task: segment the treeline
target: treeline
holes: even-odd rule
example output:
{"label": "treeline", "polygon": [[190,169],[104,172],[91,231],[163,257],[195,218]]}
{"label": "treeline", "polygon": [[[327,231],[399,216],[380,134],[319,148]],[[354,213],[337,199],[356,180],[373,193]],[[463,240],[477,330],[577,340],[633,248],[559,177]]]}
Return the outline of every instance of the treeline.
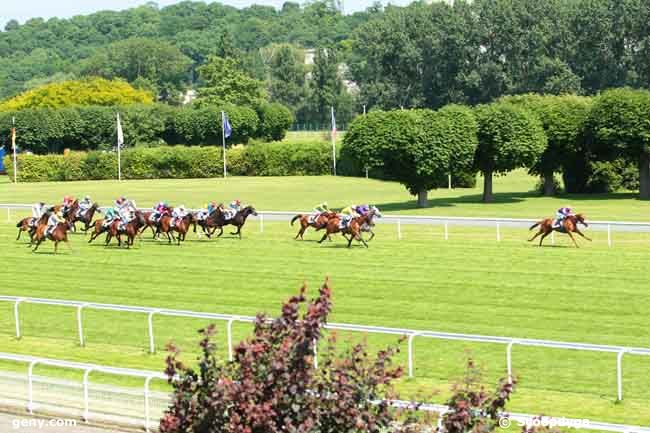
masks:
{"label": "treeline", "polygon": [[14,118],[17,131],[17,141],[22,151],[30,151],[37,154],[60,153],[65,149],[80,150],[109,150],[115,147],[117,141],[116,114],[120,113],[126,147],[172,144],[199,145],[222,144],[221,110],[226,111],[232,127],[232,135],[228,140],[228,144],[247,143],[250,139],[273,140],[282,140],[293,121],[290,111],[284,106],[277,104],[262,104],[255,108],[227,104],[219,106],[208,105],[200,107],[175,107],[164,104],[134,104],[124,106],[109,107],[105,106],[75,106],[59,108],[32,108],[15,111],[0,112],[0,144],[10,148],[10,133]]}
{"label": "treeline", "polygon": [[[258,6],[238,9],[217,3],[187,2],[159,9],[152,4],[120,12],[102,12],[70,19],[30,20],[22,26],[11,20],[0,34],[0,99],[49,82],[89,76],[124,79],[138,88],[150,90],[166,103],[177,104],[181,90],[206,88],[206,81],[200,71],[213,58],[234,59],[239,70],[262,84],[266,100],[289,106],[298,123],[328,124],[330,106],[334,106],[342,124],[365,109],[422,108],[436,109],[451,103],[474,105],[493,101],[502,96],[528,93],[593,95],[612,87],[648,88],[650,82],[650,3],[643,0],[483,0],[444,2],[415,2],[407,7],[372,7],[364,12],[344,16],[336,0],[305,3],[286,2],[280,9]],[[313,64],[306,66],[304,48],[316,49]]]}
{"label": "treeline", "polygon": [[650,91],[621,88],[607,91],[594,98],[575,96],[545,96],[533,94],[502,98],[495,102],[470,108],[466,106],[448,105],[437,111],[425,109],[413,110],[375,111],[354,120],[344,139],[343,156],[352,161],[357,172],[366,169],[383,178],[399,181],[413,194],[418,196],[418,204],[426,207],[428,191],[439,186],[449,174],[482,173],[484,178],[484,202],[493,201],[492,176],[523,167],[542,177],[544,194],[551,195],[557,192],[554,175],[561,173],[567,191],[576,193],[613,191],[620,188],[639,189],[641,199],[650,199]]}

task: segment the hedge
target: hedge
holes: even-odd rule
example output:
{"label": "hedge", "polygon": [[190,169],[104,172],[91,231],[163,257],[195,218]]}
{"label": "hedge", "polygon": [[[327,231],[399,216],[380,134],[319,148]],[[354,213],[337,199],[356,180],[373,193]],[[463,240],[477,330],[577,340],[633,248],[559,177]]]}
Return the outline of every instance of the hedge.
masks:
{"label": "hedge", "polygon": [[276,139],[283,138],[292,121],[291,113],[284,106],[277,104],[267,104],[257,109],[229,105],[198,108],[191,107],[172,107],[164,104],[136,105],[119,107],[87,106],[52,109],[48,108],[28,109],[12,112],[0,112],[0,144],[8,145],[13,117],[16,121],[17,143],[20,148],[37,154],[62,153],[65,148],[82,151],[101,150],[111,150],[116,144],[116,113],[120,112],[126,147],[146,145],[176,144],[197,145],[222,145],[221,110],[228,114],[234,132],[228,140],[229,145],[246,143],[255,138]]}
{"label": "hedge", "polygon": [[[303,175],[323,175],[330,174],[331,166],[331,148],[327,143],[293,144],[276,142],[272,143],[253,143],[248,146],[237,146],[229,148],[227,152],[229,174],[239,176],[280,176]],[[122,174],[124,179],[187,178],[210,178],[223,176],[222,150],[218,147],[206,146],[187,147],[183,146],[161,146],[151,148],[141,147],[125,150],[122,154]],[[117,158],[115,152],[99,151],[71,152],[66,155],[42,155],[20,154],[18,158],[18,181],[23,182],[30,182],[115,179],[117,175]],[[10,157],[4,157],[7,174],[13,177],[13,164]]]}

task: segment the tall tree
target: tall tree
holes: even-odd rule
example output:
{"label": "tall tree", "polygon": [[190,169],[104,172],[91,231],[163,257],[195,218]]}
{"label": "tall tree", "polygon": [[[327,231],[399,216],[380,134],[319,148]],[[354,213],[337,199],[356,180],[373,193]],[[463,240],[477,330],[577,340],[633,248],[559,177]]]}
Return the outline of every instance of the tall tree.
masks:
{"label": "tall tree", "polygon": [[285,44],[277,46],[273,46],[271,50],[268,68],[270,72],[269,83],[269,91],[271,99],[281,103],[291,108],[294,113],[298,112],[302,107],[305,102],[306,92],[306,71],[303,51],[292,45]]}
{"label": "tall tree", "polygon": [[257,106],[266,101],[267,97],[266,91],[262,82],[253,78],[243,70],[239,63],[236,59],[230,58],[225,59],[220,57],[211,56],[206,64],[199,68],[199,74],[204,86],[200,88],[197,103],[202,104],[211,104],[220,105],[226,103],[245,106]]}

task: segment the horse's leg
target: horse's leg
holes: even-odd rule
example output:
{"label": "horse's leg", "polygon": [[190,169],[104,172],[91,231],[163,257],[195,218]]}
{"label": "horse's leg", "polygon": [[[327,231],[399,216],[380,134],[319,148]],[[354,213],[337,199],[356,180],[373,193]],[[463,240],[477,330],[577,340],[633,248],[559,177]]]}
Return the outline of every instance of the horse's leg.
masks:
{"label": "horse's leg", "polygon": [[585,239],[589,241],[592,241],[592,239],[583,234],[576,226],[575,231],[575,232]]}
{"label": "horse's leg", "polygon": [[73,250],[71,244],[70,245],[68,238],[67,240],[67,235],[65,239],[64,240],[64,241],[66,245],[70,251],[72,254],[73,252]]}
{"label": "horse's leg", "polygon": [[375,235],[374,231],[371,229],[369,229],[369,233],[371,233],[371,235],[369,239],[368,238],[368,242],[372,241],[374,239]]}
{"label": "horse's leg", "polygon": [[320,244],[326,240],[324,239],[326,239],[330,236],[329,232],[326,232],[318,243]]}
{"label": "horse's leg", "polygon": [[551,233],[553,232],[551,231],[549,232],[544,232],[540,238],[539,246],[541,247],[542,245],[543,240]]}
{"label": "horse's leg", "polygon": [[20,239],[22,231],[23,231],[22,226],[20,229],[19,227],[18,233],[18,237],[17,235],[16,241],[18,241]]}
{"label": "horse's leg", "polygon": [[367,243],[363,238],[360,232],[355,236],[359,239],[356,239],[363,244],[366,248],[368,248],[368,244]]}
{"label": "horse's leg", "polygon": [[57,240],[55,240],[54,243],[54,253],[57,254],[58,252],[58,245],[59,241]]}
{"label": "horse's leg", "polygon": [[574,245],[577,247],[575,248],[579,248],[579,245],[578,245],[576,240],[571,231],[567,231],[567,233],[571,239],[574,243]]}
{"label": "horse's leg", "polygon": [[528,242],[532,242],[534,240],[543,233],[543,229],[541,227],[540,229],[532,238],[528,239]]}
{"label": "horse's leg", "polygon": [[[217,236],[217,237],[221,237],[223,234],[223,227],[219,227],[220,232]],[[216,232],[216,229],[215,230]]]}
{"label": "horse's leg", "polygon": [[[35,247],[33,250],[33,252],[36,252],[42,241],[42,239],[38,239]],[[31,247],[31,244],[30,245]]]}

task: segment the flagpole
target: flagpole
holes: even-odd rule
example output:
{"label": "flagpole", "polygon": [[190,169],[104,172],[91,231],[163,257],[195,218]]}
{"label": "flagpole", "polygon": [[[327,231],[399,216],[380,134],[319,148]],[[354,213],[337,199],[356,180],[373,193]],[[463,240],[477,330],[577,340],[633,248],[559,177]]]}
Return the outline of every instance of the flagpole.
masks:
{"label": "flagpole", "polygon": [[118,166],[118,181],[121,182],[121,147],[122,143],[120,143],[120,131],[121,125],[119,113],[117,113],[117,126],[118,130],[117,139],[117,144]]}
{"label": "flagpole", "polygon": [[12,117],[12,141],[13,157],[14,179],[14,183],[18,184],[17,183],[17,172],[18,170],[17,163],[16,143],[16,139],[15,117]]}
{"label": "flagpole", "polygon": [[227,176],[227,168],[226,151],[226,147],[225,126],[225,113],[226,112],[222,111],[222,134],[223,156],[223,174],[224,180]]}
{"label": "flagpole", "polygon": [[337,174],[336,165],[336,129],[334,113],[334,108],[332,105],[331,109],[332,131],[332,147],[333,169],[333,175],[336,176]]}

